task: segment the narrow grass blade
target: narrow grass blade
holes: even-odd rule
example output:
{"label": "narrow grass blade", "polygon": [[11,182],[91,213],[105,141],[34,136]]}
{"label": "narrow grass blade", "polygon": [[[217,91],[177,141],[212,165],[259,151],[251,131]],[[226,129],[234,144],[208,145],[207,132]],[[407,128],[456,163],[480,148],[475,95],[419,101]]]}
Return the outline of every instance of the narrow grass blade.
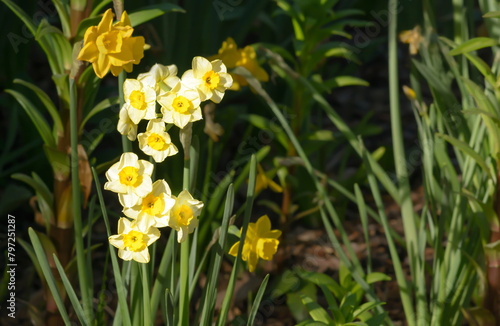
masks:
{"label": "narrow grass blade", "polygon": [[71,323],[68,314],[61,297],[53,274],[50,267],[44,250],[36,232],[31,228],[29,228],[28,232],[38,261],[42,270],[45,279],[49,287],[59,311],[63,320],[66,325],[71,325]]}
{"label": "narrow grass blade", "polygon": [[53,255],[54,261],[56,265],[58,271],[69,298],[73,307],[74,308],[78,318],[83,325],[90,325],[89,321],[86,316],[81,305],[77,296],[71,284],[71,283],[66,275],[65,271],[58,259],[55,253]]}
{"label": "narrow grass blade", "polygon": [[369,239],[370,237],[368,228],[368,224],[367,207],[360,189],[358,184],[355,184],[354,187],[357,204],[359,212],[365,239],[367,254],[367,274],[371,273],[372,269],[370,243]]}
{"label": "narrow grass blade", "polygon": [[252,306],[252,308],[248,319],[247,326],[253,326],[255,318],[260,306],[260,303],[262,299],[266,289],[269,278],[269,274],[268,273],[262,282],[260,287],[258,291]]}
{"label": "narrow grass blade", "polygon": [[166,288],[164,297],[165,305],[165,310],[164,319],[166,323],[166,326],[174,326],[174,305],[172,296],[171,292],[167,289]]}
{"label": "narrow grass blade", "polygon": [[227,233],[229,226],[229,220],[233,210],[234,200],[234,189],[232,184],[230,184],[227,193],[223,218],[220,231],[220,235],[218,243],[212,250],[216,251],[214,263],[211,266],[210,277],[208,280],[207,285],[206,298],[203,306],[203,310],[201,319],[202,321],[201,325],[210,325],[210,321],[208,319],[212,314],[211,310],[212,310],[215,304],[217,293],[217,283],[224,253]]}
{"label": "narrow grass blade", "polygon": [[155,316],[157,310],[159,305],[161,294],[167,287],[169,280],[169,271],[168,267],[170,266],[172,259],[172,250],[175,239],[175,232],[171,231],[168,239],[166,247],[164,249],[163,255],[159,266],[157,275],[154,283],[153,290],[151,296],[151,307],[152,315]]}

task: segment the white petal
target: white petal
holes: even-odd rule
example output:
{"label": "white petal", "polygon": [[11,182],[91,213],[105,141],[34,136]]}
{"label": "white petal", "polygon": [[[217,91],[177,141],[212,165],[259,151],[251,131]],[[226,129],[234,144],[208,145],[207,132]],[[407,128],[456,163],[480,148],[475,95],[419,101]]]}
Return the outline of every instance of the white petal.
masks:
{"label": "white petal", "polygon": [[130,94],[135,90],[141,90],[142,88],[142,83],[139,81],[135,79],[126,79],[123,85],[123,89],[124,93],[125,101],[128,101],[129,99]]}
{"label": "white petal", "polygon": [[133,257],[131,258],[140,263],[148,263],[150,259],[148,248],[147,247],[143,250],[138,252],[133,252],[132,256]]}
{"label": "white petal", "polygon": [[122,184],[119,180],[115,180],[107,182],[104,185],[104,189],[118,193],[126,193],[127,191],[127,186]]}
{"label": "white petal", "polygon": [[124,194],[118,194],[120,204],[125,207],[131,207],[137,205],[141,198],[134,193],[128,193]]}
{"label": "white petal", "polygon": [[124,249],[123,236],[120,234],[116,235],[113,235],[109,237],[109,243],[119,249]]}
{"label": "white petal", "polygon": [[201,79],[204,75],[204,74],[212,70],[212,66],[210,62],[205,58],[198,56],[193,58],[192,64],[193,70],[193,74],[196,79]]}
{"label": "white petal", "polygon": [[126,249],[121,249],[120,251],[119,249],[118,255],[120,258],[127,261],[132,259],[133,257],[133,252]]}
{"label": "white petal", "polygon": [[153,172],[154,166],[153,164],[147,161],[143,160],[139,160],[139,173],[151,176]]}
{"label": "white petal", "polygon": [[212,95],[213,96],[209,99],[215,103],[220,103],[223,97],[224,97],[224,93],[219,91],[220,90],[214,89]]}

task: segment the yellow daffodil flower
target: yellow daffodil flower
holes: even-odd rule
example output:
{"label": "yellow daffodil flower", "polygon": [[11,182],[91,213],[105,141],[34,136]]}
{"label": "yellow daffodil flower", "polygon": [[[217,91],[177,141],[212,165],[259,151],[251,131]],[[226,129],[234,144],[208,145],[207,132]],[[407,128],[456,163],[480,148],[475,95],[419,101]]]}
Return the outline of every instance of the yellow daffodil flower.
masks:
{"label": "yellow daffodil flower", "polygon": [[[256,52],[253,47],[247,46],[242,49],[238,49],[234,40],[229,36],[226,41],[224,41],[221,48],[219,49],[218,54],[209,58],[210,60],[221,59],[228,69],[242,66],[251,73],[254,77],[260,81],[265,82],[269,81],[269,76],[265,70],[258,64]],[[248,83],[244,77],[233,73],[229,73],[233,78],[233,84],[230,90],[240,90],[242,86],[248,85]]]}
{"label": "yellow daffodil flower", "polygon": [[127,72],[131,72],[133,64],[139,64],[144,55],[144,49],[145,41],[142,36],[136,37],[132,37],[133,29],[130,25],[130,20],[126,12],[123,13],[120,21],[113,25],[113,14],[110,8],[104,14],[98,26],[92,26],[88,28],[84,36],[84,46],[81,50],[78,56],[78,60],[91,62],[97,77],[102,78],[111,70],[112,74],[116,77],[124,68]]}
{"label": "yellow daffodil flower", "polygon": [[149,228],[153,226],[157,228],[168,226],[167,214],[175,204],[175,200],[171,196],[171,191],[167,183],[163,180],[157,180],[153,185],[153,190],[137,205],[130,207],[125,207],[122,212],[128,217],[135,219],[134,223],[142,232],[146,232]]}
{"label": "yellow daffodil flower", "polygon": [[117,125],[117,129],[120,134],[125,135],[126,135],[129,140],[131,141],[135,141],[137,134],[137,124],[134,123],[129,117],[127,109],[124,107],[122,107],[119,113],[119,120]]}
{"label": "yellow daffodil flower", "polygon": [[[265,260],[272,260],[273,255],[277,252],[279,242],[278,238],[280,237],[282,232],[279,230],[271,230],[271,222],[266,214],[258,219],[256,223],[249,223],[247,230],[245,241],[242,251],[242,259],[248,263],[249,271],[252,272],[255,270],[259,257]],[[236,257],[239,249],[240,241],[238,241],[230,249],[229,254]]]}
{"label": "yellow daffodil flower", "polygon": [[104,186],[104,189],[118,193],[120,203],[125,207],[131,207],[138,204],[142,198],[146,197],[152,190],[152,184],[151,175],[153,171],[153,164],[144,160],[138,160],[138,156],[133,153],[123,153],[119,161],[111,166],[106,173],[107,181]]}
{"label": "yellow daffodil flower", "polygon": [[123,87],[125,102],[124,106],[128,112],[130,118],[134,124],[138,124],[141,119],[151,120],[156,118],[156,94],[154,88],[144,85],[139,81],[135,79],[126,79],[123,85]]}
{"label": "yellow daffodil flower", "polygon": [[157,95],[170,91],[180,80],[177,74],[178,70],[176,65],[172,65],[166,66],[159,64],[155,64],[150,70],[149,72],[139,74],[137,79],[143,83],[143,84],[153,88]]}
{"label": "yellow daffodil flower", "polygon": [[177,147],[172,143],[169,134],[165,130],[165,123],[160,119],[154,119],[149,122],[147,126],[146,132],[138,135],[139,146],[142,151],[148,155],[152,156],[155,162],[159,163],[163,161],[166,157],[174,155],[179,152],[178,151]]}
{"label": "yellow daffodil flower", "polygon": [[118,234],[110,236],[109,239],[110,244],[119,249],[118,254],[119,257],[124,260],[134,260],[140,263],[149,263],[150,257],[148,247],[160,237],[160,233],[158,229],[154,227],[149,228],[147,231],[143,232],[126,218],[120,218],[118,225]]}
{"label": "yellow daffodil flower", "polygon": [[164,94],[158,98],[158,102],[161,106],[161,111],[163,116],[163,120],[167,123],[172,123],[182,129],[190,122],[198,121],[202,119],[202,114],[200,106],[200,93],[196,90],[188,88],[180,81],[171,91]]}
{"label": "yellow daffodil flower", "polygon": [[186,190],[183,190],[178,197],[172,196],[176,201],[168,215],[168,225],[178,232],[178,242],[181,243],[185,241],[188,234],[192,233],[199,223],[197,218],[200,214],[203,206],[202,202],[193,198],[191,194]]}
{"label": "yellow daffodil flower", "polygon": [[421,29],[419,25],[417,25],[411,30],[402,31],[399,35],[399,38],[401,42],[405,43],[410,45],[409,49],[410,55],[415,55],[417,54],[422,40]]}
{"label": "yellow daffodil flower", "polygon": [[260,164],[258,164],[257,169],[258,169],[258,173],[256,177],[255,194],[259,193],[263,190],[269,188],[273,191],[279,193],[283,191],[282,187],[276,183],[270,178],[268,177]]}
{"label": "yellow daffodil flower", "polygon": [[208,61],[206,58],[198,57],[193,58],[192,65],[192,69],[185,72],[182,77],[182,81],[187,87],[198,89],[200,94],[201,101],[210,100],[216,103],[220,103],[224,95],[225,90],[231,87],[233,82],[231,75],[228,74],[226,67],[221,60]]}

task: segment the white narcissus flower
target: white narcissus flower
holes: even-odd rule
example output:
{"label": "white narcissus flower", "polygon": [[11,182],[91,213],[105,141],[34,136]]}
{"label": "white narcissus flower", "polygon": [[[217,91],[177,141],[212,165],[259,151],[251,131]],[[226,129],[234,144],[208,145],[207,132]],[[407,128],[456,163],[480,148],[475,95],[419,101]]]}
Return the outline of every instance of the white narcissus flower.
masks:
{"label": "white narcissus flower", "polygon": [[135,141],[137,134],[137,124],[136,124],[131,120],[125,107],[122,107],[119,114],[119,120],[117,125],[117,129],[121,135],[126,135],[129,140],[131,141]]}
{"label": "white narcissus flower", "polygon": [[134,260],[140,263],[149,263],[150,257],[148,247],[160,237],[160,231],[154,227],[149,228],[146,232],[141,231],[137,226],[132,223],[126,218],[121,217],[118,223],[118,234],[110,236],[109,239],[109,243],[119,249],[118,254],[119,257],[124,260]]}
{"label": "white narcissus flower", "polygon": [[200,94],[197,90],[188,88],[179,81],[171,91],[161,95],[158,99],[158,102],[161,106],[161,111],[163,115],[163,120],[167,123],[172,123],[182,129],[190,122],[196,121],[202,119],[202,114],[200,106]]}
{"label": "white narcissus flower", "polygon": [[130,207],[138,204],[142,198],[146,197],[152,190],[152,184],[151,175],[153,171],[153,164],[144,160],[138,160],[138,156],[133,153],[123,153],[119,161],[111,166],[106,173],[107,181],[104,186],[104,189],[118,193],[120,203],[125,207]]}
{"label": "white narcissus flower", "polygon": [[170,211],[168,215],[168,225],[172,228],[178,231],[178,242],[180,243],[185,241],[188,234],[192,233],[199,223],[197,218],[200,214],[203,206],[202,202],[193,198],[187,190],[183,190],[178,197],[172,196],[176,201],[175,204]]}
{"label": "white narcissus flower", "polygon": [[171,191],[167,183],[163,180],[157,180],[153,185],[153,190],[143,199],[141,203],[132,207],[124,208],[123,213],[128,217],[136,220],[132,223],[137,226],[142,232],[146,232],[149,228],[153,226],[157,228],[168,226],[167,214],[175,204],[175,199],[171,197]]}
{"label": "white narcissus flower", "polygon": [[166,157],[174,155],[179,152],[178,151],[177,147],[172,143],[169,134],[165,130],[165,123],[160,119],[153,119],[148,123],[146,132],[138,135],[139,146],[142,151],[148,155],[152,156],[155,162],[159,163],[163,161]]}
{"label": "white narcissus flower", "polygon": [[176,65],[172,65],[166,66],[159,64],[155,64],[150,70],[149,72],[139,74],[137,79],[145,85],[152,87],[158,95],[162,93],[170,91],[177,83],[180,79],[177,75],[178,70]]}
{"label": "white narcissus flower", "polygon": [[135,79],[126,79],[123,85],[123,87],[125,102],[124,106],[127,110],[130,118],[134,124],[138,124],[142,118],[148,120],[156,118],[156,93],[154,88],[144,85],[139,81]]}
{"label": "white narcissus flower", "polygon": [[199,89],[201,101],[210,100],[216,103],[220,103],[224,95],[225,90],[231,87],[233,82],[231,75],[227,73],[226,67],[221,60],[208,61],[208,60],[200,56],[193,58],[192,65],[193,69],[186,71],[182,77],[182,82],[189,87]]}

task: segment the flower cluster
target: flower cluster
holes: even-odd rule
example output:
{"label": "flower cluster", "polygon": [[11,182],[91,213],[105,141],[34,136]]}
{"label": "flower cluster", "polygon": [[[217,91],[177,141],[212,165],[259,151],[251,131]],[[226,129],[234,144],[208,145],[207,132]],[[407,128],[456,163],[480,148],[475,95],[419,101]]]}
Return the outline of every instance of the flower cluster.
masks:
{"label": "flower cluster", "polygon": [[136,37],[131,36],[134,30],[131,26],[130,20],[125,10],[121,16],[121,20],[113,24],[113,14],[110,8],[104,14],[98,26],[92,26],[88,28],[84,36],[84,46],[81,50],[77,59],[83,61],[87,61],[92,63],[95,73],[99,78],[103,78],[110,70],[114,76],[117,76],[124,70],[131,73],[133,64],[139,64],[144,55],[145,40],[142,36]]}
{"label": "flower cluster", "polygon": [[[225,41],[223,42],[222,46],[219,50],[217,55],[210,57],[211,60],[221,59],[227,68],[231,69],[237,67],[242,67],[249,71],[256,79],[263,82],[267,82],[269,79],[267,72],[258,64],[256,52],[252,46],[247,46],[239,50],[234,40],[230,37]],[[248,83],[245,78],[234,73],[230,73],[234,81],[232,87],[229,89],[237,91],[241,89],[241,87],[248,85]]]}
{"label": "flower cluster", "polygon": [[118,234],[109,238],[110,243],[119,249],[118,256],[126,261],[131,259],[143,263],[149,262],[149,255],[148,246],[158,239],[160,235],[159,227],[170,227],[178,232],[178,242],[183,242],[189,233],[192,233],[198,224],[198,218],[204,203],[193,198],[189,192],[184,190],[177,197],[171,194],[170,188],[166,181],[158,180],[153,183],[151,177],[153,170],[153,164],[144,160],[140,160],[135,153],[124,153],[118,162],[111,166],[106,173],[107,181],[104,185],[104,189],[118,193],[118,197],[123,209],[123,214],[132,220],[122,217],[118,224]]}
{"label": "flower cluster", "polygon": [[[178,151],[165,130],[167,124],[173,124],[182,129],[192,122],[203,119],[200,106],[201,102],[208,100],[219,103],[224,96],[226,89],[230,88],[233,81],[221,60],[209,61],[202,57],[194,57],[192,64],[192,68],[184,73],[180,79],[177,75],[177,69],[176,65],[164,66],[156,63],[148,73],[139,74],[138,79],[126,79],[123,86],[125,102],[120,112],[120,118],[117,128],[120,133],[127,136],[131,141],[138,139],[140,150],[153,157],[156,162],[161,162],[168,156],[175,155]],[[137,135],[137,125],[142,119],[149,120],[146,132]],[[161,108],[161,115],[156,112],[157,102]]]}
{"label": "flower cluster", "polygon": [[[216,103],[221,101],[225,92],[232,84],[232,79],[221,60],[209,61],[202,57],[194,57],[193,62],[193,69],[186,71],[181,78],[177,77],[177,69],[176,65],[164,66],[156,63],[149,72],[138,75],[137,79],[126,79],[123,85],[124,103],[119,114],[118,131],[133,141],[138,140],[139,148],[158,163],[163,162],[167,157],[177,154],[178,150],[166,130],[166,124],[172,124],[182,129],[191,131],[189,123],[203,119],[200,107],[202,101],[210,100]],[[132,259],[142,263],[149,262],[148,246],[159,238],[160,233],[158,228],[169,227],[177,231],[178,242],[183,242],[197,226],[203,203],[195,198],[185,189],[177,196],[172,195],[169,185],[163,180],[152,181],[153,163],[139,159],[135,153],[124,153],[119,162],[114,164],[106,173],[107,181],[103,188],[117,193],[125,216],[119,220],[118,233],[109,238],[110,243],[119,249],[119,257],[125,260]],[[137,134],[139,122],[144,119],[148,121],[145,132]],[[161,114],[157,112],[157,102],[161,108]]]}

